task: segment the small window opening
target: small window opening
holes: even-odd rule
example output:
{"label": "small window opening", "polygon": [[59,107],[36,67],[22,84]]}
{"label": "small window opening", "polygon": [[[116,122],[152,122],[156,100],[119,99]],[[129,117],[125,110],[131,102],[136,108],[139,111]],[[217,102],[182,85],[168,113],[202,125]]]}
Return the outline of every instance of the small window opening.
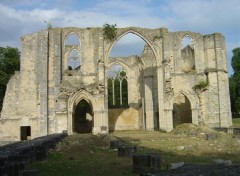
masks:
{"label": "small window opening", "polygon": [[30,140],[31,138],[31,127],[29,126],[21,126],[20,128],[21,136],[21,140]]}

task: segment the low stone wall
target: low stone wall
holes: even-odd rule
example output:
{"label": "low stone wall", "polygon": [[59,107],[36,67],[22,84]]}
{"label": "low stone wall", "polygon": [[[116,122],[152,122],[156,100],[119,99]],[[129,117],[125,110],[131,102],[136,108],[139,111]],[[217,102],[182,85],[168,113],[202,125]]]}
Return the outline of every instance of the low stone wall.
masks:
{"label": "low stone wall", "polygon": [[59,141],[60,141],[68,135],[66,133],[62,133],[60,134],[53,134],[46,136],[40,137],[32,140],[13,143],[5,145],[0,147],[0,175],[4,175],[13,176],[19,175],[26,167],[28,165],[34,161],[39,161],[43,160],[47,157],[47,153],[49,149],[53,149]]}
{"label": "low stone wall", "polygon": [[240,135],[240,128],[231,127],[229,128],[220,127],[218,128],[214,128],[214,130],[227,133],[232,134]]}

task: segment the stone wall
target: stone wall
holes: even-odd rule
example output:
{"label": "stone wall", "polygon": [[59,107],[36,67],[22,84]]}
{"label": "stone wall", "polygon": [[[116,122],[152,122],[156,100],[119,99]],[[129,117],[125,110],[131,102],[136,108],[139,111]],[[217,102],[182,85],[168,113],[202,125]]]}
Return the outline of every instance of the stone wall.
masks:
{"label": "stone wall", "polygon": [[[85,100],[91,108],[93,119],[92,133],[106,133],[112,129],[115,122],[115,129],[139,129],[154,130],[163,129],[169,131],[173,129],[173,104],[180,94],[186,96],[191,105],[192,123],[199,125],[208,125],[212,127],[227,127],[232,125],[230,106],[227,70],[226,55],[224,37],[218,33],[203,35],[189,31],[177,32],[169,32],[166,28],[150,29],[130,27],[126,28],[118,28],[116,39],[112,41],[105,40],[101,28],[55,28],[28,35],[22,37],[21,68],[10,80],[8,84],[0,120],[1,128],[0,137],[10,138],[16,140],[20,140],[20,126],[30,126],[32,138],[66,130],[69,134],[73,133],[73,124],[75,109],[81,100]],[[108,100],[107,79],[108,67],[117,62],[126,68],[128,76],[128,94],[129,108],[114,111],[108,108]],[[129,59],[117,58],[112,59],[108,57],[113,46],[120,38],[128,33],[132,33],[143,39],[146,43],[142,56],[134,57]],[[81,62],[80,70],[68,70],[68,57],[73,50],[78,52]],[[75,34],[80,42],[76,45],[66,45],[65,41],[70,34]],[[183,51],[181,47],[181,41],[184,36],[189,36],[192,41],[192,45]],[[208,82],[208,86],[199,90],[192,88],[202,81]]]}

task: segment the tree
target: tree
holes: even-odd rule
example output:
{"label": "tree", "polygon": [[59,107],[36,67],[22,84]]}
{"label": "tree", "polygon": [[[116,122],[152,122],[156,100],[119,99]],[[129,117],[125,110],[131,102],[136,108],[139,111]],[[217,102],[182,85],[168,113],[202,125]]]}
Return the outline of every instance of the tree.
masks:
{"label": "tree", "polygon": [[1,111],[3,103],[4,96],[6,91],[7,84],[12,75],[18,70],[20,69],[20,52],[17,48],[7,47],[0,47],[0,111]]}
{"label": "tree", "polygon": [[232,62],[231,64],[234,71],[234,73],[229,79],[229,86],[231,102],[231,109],[233,114],[239,114],[240,112],[240,47],[238,48],[233,49],[233,53]]}

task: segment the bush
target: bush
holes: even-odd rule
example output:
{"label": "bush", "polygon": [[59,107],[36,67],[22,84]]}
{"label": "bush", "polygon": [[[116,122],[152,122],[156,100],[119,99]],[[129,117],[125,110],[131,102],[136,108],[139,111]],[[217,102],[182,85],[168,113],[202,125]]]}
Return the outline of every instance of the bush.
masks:
{"label": "bush", "polygon": [[107,41],[111,41],[115,39],[117,33],[117,29],[116,27],[117,25],[115,24],[111,25],[107,23],[106,22],[103,26],[103,31],[104,39],[109,40]]}
{"label": "bush", "polygon": [[208,86],[208,81],[202,80],[200,80],[199,83],[194,86],[193,89],[198,90],[196,89],[202,90]]}

